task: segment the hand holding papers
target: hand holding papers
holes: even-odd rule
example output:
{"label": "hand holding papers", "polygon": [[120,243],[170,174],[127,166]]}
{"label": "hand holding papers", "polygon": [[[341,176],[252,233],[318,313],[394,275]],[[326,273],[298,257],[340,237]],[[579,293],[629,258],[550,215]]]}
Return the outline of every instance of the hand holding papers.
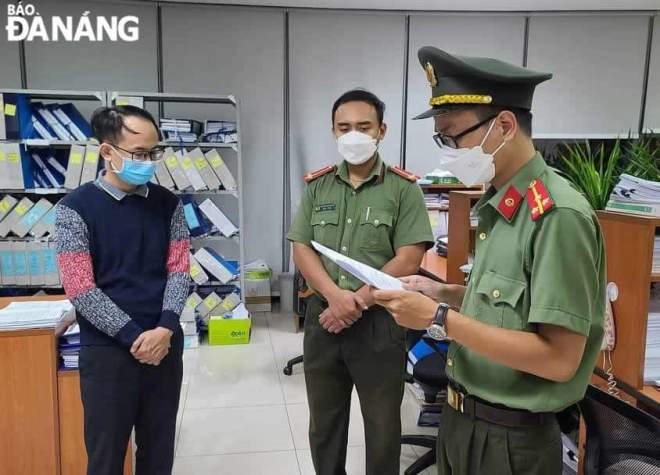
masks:
{"label": "hand holding papers", "polygon": [[348,272],[366,284],[381,290],[404,290],[401,281],[387,274],[334,251],[312,240],[312,245],[315,249],[347,272]]}

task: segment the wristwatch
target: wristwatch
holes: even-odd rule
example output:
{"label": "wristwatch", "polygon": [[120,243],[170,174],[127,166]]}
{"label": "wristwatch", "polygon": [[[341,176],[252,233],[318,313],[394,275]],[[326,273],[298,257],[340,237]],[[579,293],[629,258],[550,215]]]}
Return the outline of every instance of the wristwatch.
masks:
{"label": "wristwatch", "polygon": [[447,340],[448,338],[446,330],[444,325],[445,323],[446,316],[450,308],[450,306],[445,303],[440,303],[438,307],[432,324],[427,330],[428,335],[435,340],[440,341]]}

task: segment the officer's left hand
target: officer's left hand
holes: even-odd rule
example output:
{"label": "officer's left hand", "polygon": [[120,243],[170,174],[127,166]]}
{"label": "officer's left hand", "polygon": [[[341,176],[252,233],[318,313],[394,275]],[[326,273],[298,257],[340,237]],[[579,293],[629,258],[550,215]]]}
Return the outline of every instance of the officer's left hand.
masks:
{"label": "officer's left hand", "polygon": [[431,324],[434,318],[438,305],[434,300],[418,292],[406,291],[386,291],[373,289],[372,294],[377,304],[383,306],[391,313],[398,325],[411,329],[422,330],[427,329]]}

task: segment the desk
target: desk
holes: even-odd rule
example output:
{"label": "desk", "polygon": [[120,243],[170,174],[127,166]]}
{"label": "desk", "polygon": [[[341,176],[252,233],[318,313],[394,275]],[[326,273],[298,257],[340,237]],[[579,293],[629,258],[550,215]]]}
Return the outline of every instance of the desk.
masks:
{"label": "desk", "polygon": [[[83,436],[83,413],[80,395],[79,371],[58,371],[59,363],[55,331],[51,328],[12,331],[0,331],[0,380],[4,383],[0,395],[0,406],[3,410],[3,415],[0,419],[0,459],[2,463],[2,473],[28,475],[84,475],[86,471],[86,455]],[[41,297],[0,298],[0,309],[14,301],[39,300],[63,300],[65,296],[39,296]],[[132,471],[132,455],[130,444],[125,465],[125,474],[130,475]]]}

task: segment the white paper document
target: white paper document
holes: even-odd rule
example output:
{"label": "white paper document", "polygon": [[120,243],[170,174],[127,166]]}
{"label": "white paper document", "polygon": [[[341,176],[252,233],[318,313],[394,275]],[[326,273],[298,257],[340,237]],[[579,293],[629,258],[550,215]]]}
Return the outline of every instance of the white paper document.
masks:
{"label": "white paper document", "polygon": [[312,245],[315,249],[340,267],[354,276],[366,284],[381,290],[403,290],[403,285],[401,281],[381,271],[343,255],[312,240]]}

